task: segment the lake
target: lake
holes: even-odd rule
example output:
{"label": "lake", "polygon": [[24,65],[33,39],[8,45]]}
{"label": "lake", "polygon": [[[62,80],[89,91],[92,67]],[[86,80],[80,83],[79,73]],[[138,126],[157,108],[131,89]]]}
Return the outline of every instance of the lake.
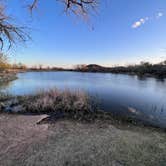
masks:
{"label": "lake", "polygon": [[137,76],[125,75],[121,74],[99,73],[92,73],[70,72],[28,72],[24,73],[18,73],[18,79],[9,83],[0,86],[0,90],[16,95],[30,94],[40,90],[47,90],[55,87],[59,89],[66,89],[76,90],[80,89],[85,91],[92,96],[94,96],[99,105],[100,108],[106,111],[110,111],[115,114],[124,116],[128,116],[137,119],[142,120],[146,123],[157,126],[162,127],[166,127],[166,80],[161,80],[154,78],[141,78]]}

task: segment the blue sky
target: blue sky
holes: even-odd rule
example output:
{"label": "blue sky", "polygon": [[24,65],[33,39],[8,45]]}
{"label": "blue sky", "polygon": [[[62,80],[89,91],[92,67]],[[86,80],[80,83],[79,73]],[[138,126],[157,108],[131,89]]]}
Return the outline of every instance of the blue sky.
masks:
{"label": "blue sky", "polygon": [[40,64],[55,66],[62,66],[69,67],[75,64],[84,64],[95,63],[107,66],[122,64],[123,65],[137,63],[141,61],[146,61],[157,62],[166,59],[166,0],[102,0],[102,1],[98,9],[98,14],[91,17],[88,23],[80,19],[67,15],[63,13],[63,5],[59,2],[52,0],[48,2],[41,0],[38,7],[34,12],[32,18],[26,9],[26,4],[24,3],[19,4],[20,0],[8,1],[9,7],[9,14],[16,18],[15,22],[19,24],[27,26],[31,28],[30,33],[33,40],[23,45],[19,45],[9,52],[12,61],[21,62],[30,66]]}

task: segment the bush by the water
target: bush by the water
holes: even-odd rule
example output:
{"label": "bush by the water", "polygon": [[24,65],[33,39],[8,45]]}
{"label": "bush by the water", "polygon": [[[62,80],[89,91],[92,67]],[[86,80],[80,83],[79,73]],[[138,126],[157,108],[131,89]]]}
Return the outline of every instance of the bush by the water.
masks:
{"label": "bush by the water", "polygon": [[80,91],[76,91],[72,92],[70,90],[66,90],[62,91],[55,89],[44,92],[40,92],[34,95],[30,96],[25,96],[25,100],[27,98],[24,103],[24,107],[25,106],[27,111],[34,112],[52,112],[62,110],[66,112],[80,111],[83,112],[93,112],[94,110],[94,109],[91,104],[90,100],[90,96],[89,96],[84,92]]}
{"label": "bush by the water", "polygon": [[15,97],[11,97],[9,101],[4,102],[5,108],[4,106],[3,111],[5,111],[13,113],[24,113],[45,114],[49,114],[53,115],[60,114],[64,116],[64,117],[68,117],[73,119],[82,120],[91,120],[95,118],[95,113],[98,112],[98,108],[96,102],[89,95],[82,91],[74,91],[66,90],[62,91],[55,89],[51,90],[45,91],[39,92],[33,95],[19,96]]}

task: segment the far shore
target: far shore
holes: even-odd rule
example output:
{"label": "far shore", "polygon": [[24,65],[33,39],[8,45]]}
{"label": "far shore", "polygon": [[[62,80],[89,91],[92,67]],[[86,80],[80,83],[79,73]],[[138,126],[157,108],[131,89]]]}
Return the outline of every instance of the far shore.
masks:
{"label": "far shore", "polygon": [[55,67],[49,68],[28,68],[27,71],[34,71],[38,72],[45,71],[69,71],[78,72],[95,73],[106,73],[121,74],[136,75],[142,77],[152,77],[161,78],[166,78],[166,63],[165,61],[158,64],[155,64],[153,65],[147,62],[139,65],[124,66],[110,67],[106,67],[94,64],[84,65],[78,65],[74,68],[68,69]]}
{"label": "far shore", "polygon": [[40,72],[63,71],[75,72],[94,73],[105,73],[120,74],[135,75],[141,77],[153,77],[157,78],[162,79],[166,78],[166,61],[164,61],[156,64],[152,64],[148,62],[142,62],[139,64],[135,65],[121,66],[107,67],[95,64],[83,65],[76,65],[76,66],[72,68],[54,67],[44,67],[41,65],[33,67],[28,67],[25,65],[21,64],[21,63],[17,65],[13,65],[13,67],[11,67],[0,70],[0,82],[4,82],[9,80],[9,81],[14,79],[15,78],[11,76],[19,72]]}
{"label": "far shore", "polygon": [[[137,76],[141,78],[151,77],[155,78],[162,79],[166,78],[166,76],[161,76],[163,77],[159,76],[160,75],[146,73],[142,74],[131,72],[119,72],[103,71],[84,71],[72,69],[64,69],[60,70],[52,69],[26,69],[28,70],[24,70],[24,72],[74,72],[89,73],[101,73],[105,74],[103,73],[118,74],[129,75],[133,76]],[[20,73],[22,72],[21,70]]]}

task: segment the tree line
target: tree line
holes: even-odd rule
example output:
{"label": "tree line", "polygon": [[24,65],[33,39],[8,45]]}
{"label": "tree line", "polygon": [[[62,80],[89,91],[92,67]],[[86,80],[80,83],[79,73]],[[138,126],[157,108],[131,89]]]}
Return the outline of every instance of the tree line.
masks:
{"label": "tree line", "polygon": [[22,70],[21,69],[23,70],[27,69],[27,66],[19,62],[20,63],[12,63],[14,64],[9,63],[9,61],[6,55],[2,53],[0,53],[0,72],[1,72],[12,69],[12,70],[14,69],[18,69]]}
{"label": "tree line", "polygon": [[105,67],[98,65],[94,64],[86,65],[77,65],[75,69],[75,71],[86,72],[106,72],[114,73],[131,74],[136,74],[141,76],[146,75],[150,75],[158,77],[166,77],[166,60],[156,64],[153,64],[149,62],[140,62],[140,64],[136,65],[123,66],[109,67]]}

